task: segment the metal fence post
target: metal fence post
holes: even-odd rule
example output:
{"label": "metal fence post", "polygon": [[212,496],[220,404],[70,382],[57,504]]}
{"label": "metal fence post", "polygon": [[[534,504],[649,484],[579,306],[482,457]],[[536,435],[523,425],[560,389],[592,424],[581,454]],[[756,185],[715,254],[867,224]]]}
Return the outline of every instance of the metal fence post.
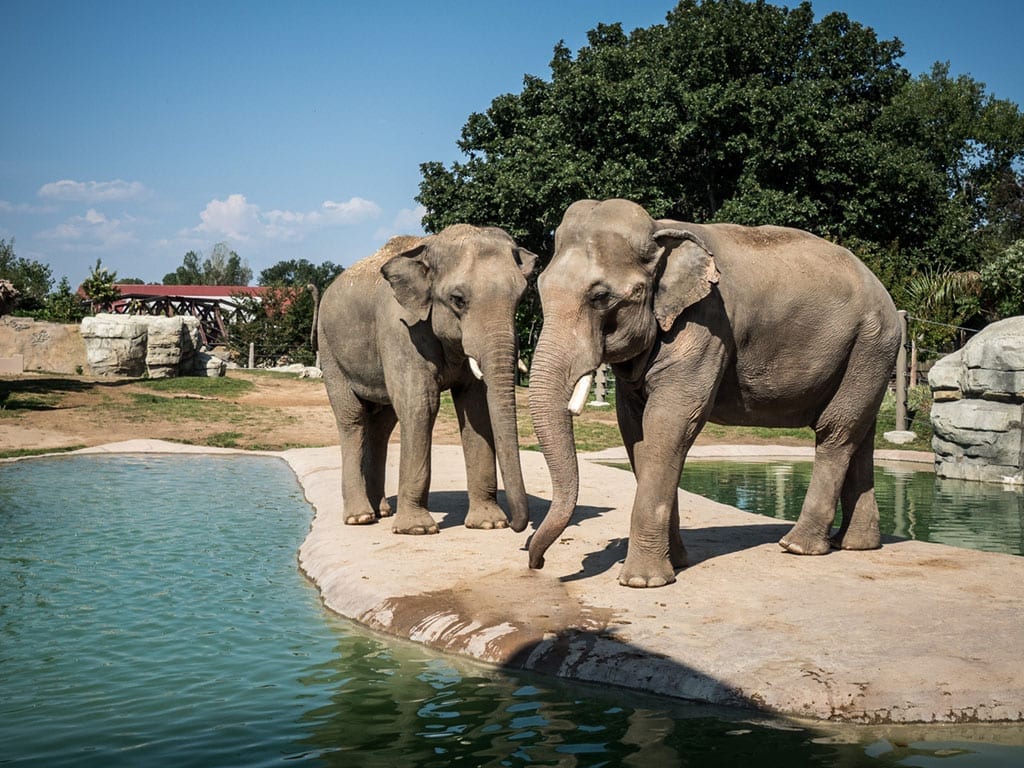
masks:
{"label": "metal fence post", "polygon": [[907,431],[907,340],[908,336],[907,321],[907,313],[904,309],[898,311],[900,327],[900,344],[897,357],[895,374],[896,378],[895,390],[896,404],[895,429],[901,431]]}
{"label": "metal fence post", "polygon": [[250,342],[249,345],[248,368],[253,370],[255,367],[255,347],[254,342]]}

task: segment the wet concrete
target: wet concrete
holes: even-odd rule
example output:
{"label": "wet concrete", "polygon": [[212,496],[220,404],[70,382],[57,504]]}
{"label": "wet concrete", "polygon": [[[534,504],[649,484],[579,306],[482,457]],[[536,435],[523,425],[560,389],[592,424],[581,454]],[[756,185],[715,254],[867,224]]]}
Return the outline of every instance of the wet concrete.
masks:
{"label": "wet concrete", "polygon": [[[276,454],[291,464],[317,514],[299,553],[299,565],[318,587],[327,607],[371,628],[488,663],[703,702],[746,707],[799,718],[860,723],[939,723],[1024,722],[1024,558],[887,538],[881,550],[800,557],[785,553],[776,543],[789,525],[680,492],[681,522],[691,564],[669,587],[638,591],[617,585],[617,573],[625,554],[634,484],[631,473],[583,459],[579,505],[574,522],[549,551],[543,571],[529,571],[525,545],[551,497],[550,481],[540,453],[522,453],[526,489],[531,494],[532,524],[524,533],[465,529],[465,472],[459,447],[434,447],[431,504],[441,534],[421,537],[393,535],[387,520],[368,526],[344,526],[340,493],[340,453],[337,448],[302,449]],[[694,454],[797,458],[792,449],[711,447]],[[133,441],[92,451],[182,450],[187,447],[152,441]],[[397,447],[390,455],[388,493],[394,494],[397,475]],[[930,455],[895,452],[885,460],[930,460]],[[601,461],[624,460],[620,451],[597,455]]]}

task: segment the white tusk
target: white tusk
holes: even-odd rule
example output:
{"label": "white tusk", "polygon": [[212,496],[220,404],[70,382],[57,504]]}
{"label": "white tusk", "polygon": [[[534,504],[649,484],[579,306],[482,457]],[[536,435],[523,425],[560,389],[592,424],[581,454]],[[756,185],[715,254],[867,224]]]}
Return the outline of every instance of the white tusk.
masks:
{"label": "white tusk", "polygon": [[482,371],[479,366],[478,362],[473,358],[469,356],[468,361],[470,369],[473,374],[477,379],[482,381],[484,377]]}
{"label": "white tusk", "polygon": [[568,405],[568,410],[575,416],[579,416],[583,411],[593,380],[593,374],[586,374],[579,379],[574,389]]}

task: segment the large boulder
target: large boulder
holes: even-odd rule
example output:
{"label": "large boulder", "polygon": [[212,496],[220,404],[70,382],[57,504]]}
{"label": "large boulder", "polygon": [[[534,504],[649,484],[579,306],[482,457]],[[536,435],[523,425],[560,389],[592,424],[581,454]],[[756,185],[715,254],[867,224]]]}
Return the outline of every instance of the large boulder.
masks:
{"label": "large boulder", "polygon": [[931,415],[937,475],[944,477],[1024,485],[1024,316],[1006,319],[990,325],[968,342],[961,350],[939,360],[928,373],[934,400]]}
{"label": "large boulder", "polygon": [[146,356],[148,336],[148,326],[140,317],[129,315],[99,314],[83,319],[80,330],[86,349],[86,359],[92,373],[101,376],[142,376],[146,371]]}

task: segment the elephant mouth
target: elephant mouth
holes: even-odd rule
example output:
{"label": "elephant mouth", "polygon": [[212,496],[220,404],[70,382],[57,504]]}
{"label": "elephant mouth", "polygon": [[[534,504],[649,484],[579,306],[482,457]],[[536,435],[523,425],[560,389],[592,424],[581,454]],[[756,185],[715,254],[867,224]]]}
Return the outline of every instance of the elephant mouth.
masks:
{"label": "elephant mouth", "polygon": [[568,411],[574,416],[579,416],[583,411],[594,377],[594,372],[589,372],[580,377],[575,386],[568,403]]}

